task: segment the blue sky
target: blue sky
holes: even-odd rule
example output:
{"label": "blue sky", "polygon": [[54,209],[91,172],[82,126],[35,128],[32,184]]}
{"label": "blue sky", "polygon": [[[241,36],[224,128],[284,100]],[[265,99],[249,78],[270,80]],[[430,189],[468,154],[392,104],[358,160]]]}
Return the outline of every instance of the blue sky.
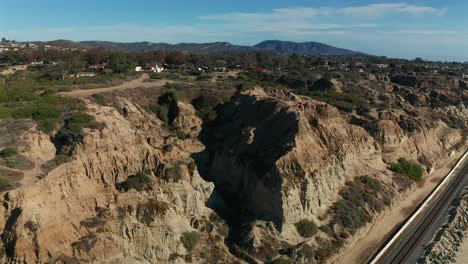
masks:
{"label": "blue sky", "polygon": [[276,39],[296,41],[316,41],[378,55],[407,58],[422,57],[426,59],[468,61],[468,17],[465,13],[468,8],[468,0],[392,1],[335,0],[319,1],[291,0],[287,1],[245,0],[229,1],[225,0],[171,1],[140,0],[136,1],[112,0],[85,0],[75,1],[53,0],[0,0],[0,35],[10,39],[25,40],[50,40],[59,39],[82,40],[103,40],[127,42],[140,41],[179,43],[180,42],[199,42],[226,41],[236,44],[251,45],[267,39]]}

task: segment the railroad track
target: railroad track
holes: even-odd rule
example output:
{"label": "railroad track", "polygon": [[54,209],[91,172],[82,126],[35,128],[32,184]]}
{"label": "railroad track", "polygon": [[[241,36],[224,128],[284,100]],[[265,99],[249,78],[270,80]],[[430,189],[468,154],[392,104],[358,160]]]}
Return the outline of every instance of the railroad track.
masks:
{"label": "railroad track", "polygon": [[452,195],[464,178],[468,167],[466,161],[460,171],[445,190],[443,192],[440,197],[427,216],[415,231],[411,237],[404,245],[402,248],[390,262],[391,263],[403,263],[407,257],[415,248],[418,244],[422,237],[441,212],[452,199]]}
{"label": "railroad track", "polygon": [[[419,212],[426,202],[427,203],[430,196],[434,194],[433,192],[409,218],[408,223],[397,231],[395,235],[392,235],[393,239],[389,240],[384,248],[380,250],[379,254],[371,258],[370,264],[376,264],[374,263],[384,264],[390,263],[391,264],[408,263],[410,262],[405,262],[418,245],[420,245],[421,240],[446,207],[453,198],[454,194],[468,173],[468,162],[466,161],[461,164],[460,168],[454,177],[448,181],[445,189],[441,190],[440,195],[430,198],[436,198],[432,204],[426,204],[427,212]],[[415,226],[412,230],[410,226],[410,224]]]}

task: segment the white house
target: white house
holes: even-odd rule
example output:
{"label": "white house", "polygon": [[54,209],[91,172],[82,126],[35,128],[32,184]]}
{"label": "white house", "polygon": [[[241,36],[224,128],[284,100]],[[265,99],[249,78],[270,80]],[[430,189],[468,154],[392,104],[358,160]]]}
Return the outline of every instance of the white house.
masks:
{"label": "white house", "polygon": [[69,76],[74,77],[89,77],[96,76],[97,74],[93,72],[79,72],[79,73],[71,75]]}
{"label": "white house", "polygon": [[136,66],[135,69],[136,72],[141,72],[143,70],[141,66]]}
{"label": "white house", "polygon": [[152,65],[148,65],[147,68],[147,70],[158,73],[162,72],[164,69],[165,68],[161,65],[157,64],[153,66]]}

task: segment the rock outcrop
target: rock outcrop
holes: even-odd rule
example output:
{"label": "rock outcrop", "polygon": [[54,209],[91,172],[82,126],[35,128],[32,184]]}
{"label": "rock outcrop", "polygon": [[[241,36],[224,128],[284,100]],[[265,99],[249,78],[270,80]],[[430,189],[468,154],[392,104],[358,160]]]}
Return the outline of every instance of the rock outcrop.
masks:
{"label": "rock outcrop", "polygon": [[[328,104],[280,90],[255,88],[236,95],[219,113],[219,119],[202,134],[210,159],[209,169],[205,178],[214,182],[217,190],[237,217],[237,222],[245,223],[239,228],[245,236],[237,239],[247,252],[265,261],[276,253],[258,255],[261,248],[278,248],[287,251],[288,245],[302,243],[306,253],[293,251],[289,256],[297,259],[297,263],[309,263],[317,260],[315,252],[320,243],[300,237],[294,225],[302,219],[310,219],[319,224],[326,224],[330,221],[329,209],[341,198],[340,191],[358,176],[368,175],[380,180],[390,194],[385,198],[400,199],[399,194],[409,186],[404,180],[391,177],[386,164],[401,158],[419,161],[429,168],[446,158],[457,143],[463,140],[460,132],[437,119],[413,118],[404,110],[388,111],[384,109],[370,109],[361,115],[354,113],[347,114]],[[337,247],[323,232],[319,233],[324,245],[328,243],[332,247]],[[273,235],[264,221],[273,223],[279,233]],[[276,246],[257,245],[259,241],[268,241]]]}
{"label": "rock outcrop", "polygon": [[[188,151],[179,146],[183,143],[165,130],[157,118],[125,99],[118,99],[117,109],[92,104],[88,102],[88,112],[106,127],[100,130],[85,129],[83,142],[77,146],[75,159],[56,168],[40,181],[2,194],[1,199],[3,206],[0,211],[1,240],[5,250],[1,256],[4,262],[23,263],[184,263],[190,259],[195,262],[211,262],[212,258],[227,263],[237,262],[223,243],[223,221],[205,205],[215,186],[201,179]],[[142,172],[148,174],[153,183],[150,190],[139,192],[132,189],[127,192],[115,189],[117,184],[124,181],[130,176]],[[185,232],[198,231],[201,245],[190,252],[180,241]],[[31,148],[35,150],[37,140],[31,139]],[[174,179],[164,179],[170,170]],[[30,153],[35,157],[36,150]]]}
{"label": "rock outcrop", "polygon": [[[388,171],[388,164],[402,158],[419,162],[429,171],[444,161],[456,147],[467,146],[461,130],[454,122],[450,123],[447,113],[466,122],[463,107],[452,109],[441,103],[442,93],[438,93],[433,105],[442,105],[435,110],[428,108],[430,92],[419,93],[408,87],[381,83],[374,89],[367,87],[363,92],[372,96],[368,103],[352,107],[353,99],[344,94],[365,84],[331,83],[336,100],[349,99],[346,113],[329,104],[283,90],[257,88],[237,93],[231,100],[217,108],[217,118],[204,124],[190,104],[173,101],[169,126],[134,102],[118,96],[112,99],[112,107],[102,106],[86,101],[87,110],[100,125],[76,134],[57,133],[52,141],[41,133],[30,131],[19,151],[25,156],[38,163],[53,159],[55,153],[74,157],[37,179],[24,181],[24,186],[1,194],[0,222],[1,244],[0,258],[3,262],[18,263],[181,263],[263,263],[285,255],[296,264],[322,262],[339,248],[363,226],[399,200],[414,184],[406,176]],[[296,226],[302,220],[313,221],[317,226],[309,223],[310,235],[303,235]],[[374,77],[366,82],[387,82],[385,77]],[[347,215],[336,221],[339,205]],[[457,99],[451,94],[447,104]],[[355,205],[343,199],[357,200]]]}
{"label": "rock outcrop", "polygon": [[468,224],[468,191],[466,191],[462,196],[457,198],[456,206],[450,211],[449,216],[445,224],[434,236],[431,242],[426,247],[425,255],[420,258],[420,263],[435,263],[439,264],[452,263],[456,255],[462,241],[468,238],[467,234]]}

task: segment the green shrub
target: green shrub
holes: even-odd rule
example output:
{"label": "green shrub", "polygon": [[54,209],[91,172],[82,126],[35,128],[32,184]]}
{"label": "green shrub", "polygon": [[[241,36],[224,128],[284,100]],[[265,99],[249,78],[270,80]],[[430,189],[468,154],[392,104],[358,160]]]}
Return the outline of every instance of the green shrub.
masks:
{"label": "green shrub", "polygon": [[183,98],[183,97],[182,93],[177,90],[173,89],[171,89],[160,96],[158,100],[158,103],[162,105],[169,105],[175,102],[176,104],[179,100],[180,102]]}
{"label": "green shrub", "polygon": [[0,188],[8,186],[10,183],[10,181],[8,179],[0,178]]}
{"label": "green shrub", "polygon": [[95,94],[91,97],[93,97],[96,103],[102,106],[107,106],[107,102],[104,96],[100,94]]}
{"label": "green shrub", "polygon": [[69,130],[77,133],[81,132],[82,128],[87,127],[91,122],[95,121],[95,120],[94,116],[90,115],[89,114],[80,112],[81,113],[76,113],[72,115],[72,116],[65,120],[65,127]]}
{"label": "green shrub", "polygon": [[250,90],[254,88],[257,84],[254,82],[245,82],[238,84],[236,87],[237,90],[241,92]]}
{"label": "green shrub", "polygon": [[151,178],[147,175],[143,173],[138,173],[135,175],[129,176],[126,181],[123,182],[117,185],[117,188],[120,189],[127,191],[131,189],[136,189],[134,190],[141,191],[149,188],[152,186],[152,182]]}
{"label": "green shrub", "polygon": [[6,165],[10,168],[19,169],[23,168],[25,164],[24,163],[21,159],[19,159],[17,155],[13,155],[15,156],[11,156],[4,158]]}
{"label": "green shrub", "polygon": [[356,204],[346,200],[341,200],[336,202],[334,206],[334,222],[339,224],[342,226],[351,230],[355,230],[371,220],[371,218],[365,209]]}
{"label": "green shrub", "polygon": [[139,209],[145,210],[152,216],[164,216],[169,209],[169,205],[167,203],[153,199],[149,199],[146,203],[142,204]]}
{"label": "green shrub", "polygon": [[0,152],[0,157],[6,158],[9,157],[16,156],[18,153],[16,149],[14,148],[9,147],[2,149]]}
{"label": "green shrub", "polygon": [[381,183],[377,180],[366,175],[360,177],[361,182],[373,190],[378,192],[379,191],[380,191],[382,187]]}
{"label": "green shrub", "polygon": [[66,155],[61,154],[57,154],[54,158],[54,160],[56,164],[56,165],[60,165],[69,161],[70,161],[70,157]]}
{"label": "green shrub", "polygon": [[305,238],[313,236],[317,231],[318,229],[316,225],[313,221],[305,219],[301,220],[295,224],[296,229],[301,236]]}
{"label": "green shrub", "polygon": [[[351,231],[352,232],[371,221],[370,213],[365,209],[368,208],[378,212],[382,211],[385,205],[383,201],[377,197],[382,189],[381,183],[377,180],[368,176],[362,176],[357,178],[352,182],[347,182],[346,187],[339,192],[342,199],[336,202],[332,207],[332,220],[331,224],[338,224]],[[327,233],[333,233],[333,231],[327,229],[331,227],[321,227],[321,230]],[[368,207],[365,206],[367,203]]]}
{"label": "green shrub", "polygon": [[182,174],[180,171],[179,167],[175,166],[177,167],[167,168],[165,171],[164,178],[168,181],[172,180],[172,181],[176,183],[182,179]]}
{"label": "green shrub", "polygon": [[354,107],[359,106],[364,106],[368,105],[368,101],[365,98],[354,95],[329,91],[327,92],[306,92],[305,94],[310,97],[317,100],[325,102],[345,111],[351,111]]}
{"label": "green shrub", "polygon": [[195,248],[200,239],[200,235],[198,232],[194,231],[190,232],[184,232],[181,237],[180,239],[185,248],[190,252]]}
{"label": "green shrub", "polygon": [[17,119],[24,118],[31,118],[38,121],[51,118],[60,118],[62,114],[61,110],[53,106],[40,103],[42,104],[36,104],[27,106],[14,110],[11,114],[12,117]]}
{"label": "green shrub", "polygon": [[9,108],[4,107],[0,107],[0,119],[4,119],[11,118],[11,115],[13,110]]}
{"label": "green shrub", "polygon": [[330,237],[334,237],[335,235],[335,234],[331,226],[329,225],[323,225],[322,227],[321,225],[319,229],[323,232],[325,233]]}
{"label": "green shrub", "polygon": [[60,120],[55,118],[48,118],[50,119],[45,119],[38,122],[38,128],[42,131],[46,133],[50,133],[53,131],[58,127]]}
{"label": "green shrub", "polygon": [[204,109],[205,108],[212,109],[221,103],[222,103],[222,100],[212,94],[205,94],[207,95],[202,95],[198,97],[192,101],[192,104],[196,110]]}
{"label": "green shrub", "polygon": [[168,107],[159,104],[155,104],[157,105],[150,106],[150,110],[155,113],[158,118],[162,121],[167,124],[169,123],[169,111]]}
{"label": "green shrub", "polygon": [[211,94],[206,94],[208,95],[202,95],[192,101],[192,103],[194,107],[197,111],[197,115],[202,119],[210,121],[215,119],[216,117],[216,111],[214,111],[215,107],[222,103],[221,99]]}
{"label": "green shrub", "polygon": [[176,137],[181,140],[185,140],[187,138],[187,134],[184,134],[186,133],[180,130],[176,130],[175,133]]}
{"label": "green shrub", "polygon": [[418,164],[416,163],[410,162],[404,159],[399,159],[397,163],[394,163],[390,165],[389,169],[397,173],[403,174],[407,176],[414,181],[420,181],[422,177],[424,172],[422,167]]}

